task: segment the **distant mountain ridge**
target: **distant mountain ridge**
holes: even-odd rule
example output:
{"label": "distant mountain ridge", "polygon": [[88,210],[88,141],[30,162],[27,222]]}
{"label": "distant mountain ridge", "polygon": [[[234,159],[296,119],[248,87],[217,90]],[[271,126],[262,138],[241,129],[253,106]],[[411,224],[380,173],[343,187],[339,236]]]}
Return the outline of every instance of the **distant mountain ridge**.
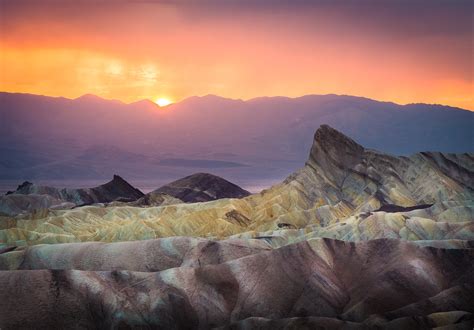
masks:
{"label": "distant mountain ridge", "polygon": [[[395,154],[408,155],[417,151],[436,151],[458,153],[474,151],[474,113],[453,107],[421,104],[400,105],[358,97],[335,95],[309,95],[296,98],[278,97],[262,97],[244,101],[215,96],[191,97],[162,109],[147,99],[129,104],[88,95],[75,99],[57,98],[25,94],[0,93],[0,179],[25,180],[75,178],[107,178],[111,172],[120,173],[128,178],[161,178],[165,182],[197,172],[210,171],[238,183],[244,179],[281,179],[299,167],[306,158],[314,128],[325,123],[354,138],[365,146]],[[168,159],[181,160],[179,167]]]}

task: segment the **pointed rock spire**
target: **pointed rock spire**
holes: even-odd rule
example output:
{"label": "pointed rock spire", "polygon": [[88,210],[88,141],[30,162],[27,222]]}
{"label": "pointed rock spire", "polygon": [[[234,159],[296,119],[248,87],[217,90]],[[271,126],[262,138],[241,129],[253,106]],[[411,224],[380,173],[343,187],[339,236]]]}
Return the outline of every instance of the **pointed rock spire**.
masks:
{"label": "pointed rock spire", "polygon": [[329,161],[341,168],[350,168],[360,162],[364,149],[364,148],[353,140],[336,130],[327,125],[321,125],[314,135],[314,139],[310,154],[309,160],[317,163],[324,164]]}
{"label": "pointed rock spire", "polygon": [[307,165],[308,165],[314,168],[319,168],[330,178],[334,180],[337,185],[343,184],[342,183],[344,172],[358,164],[362,159],[364,148],[353,140],[338,131],[327,125],[321,125],[314,135],[314,139]]}

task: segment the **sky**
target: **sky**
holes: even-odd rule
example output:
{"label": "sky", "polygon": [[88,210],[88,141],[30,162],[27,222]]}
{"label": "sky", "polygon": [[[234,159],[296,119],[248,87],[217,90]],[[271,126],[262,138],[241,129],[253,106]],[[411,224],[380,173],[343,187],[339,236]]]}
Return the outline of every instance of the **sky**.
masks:
{"label": "sky", "polygon": [[293,0],[192,0],[188,1],[78,0],[0,0],[0,90],[73,98],[90,93],[106,98],[131,102],[146,98],[155,101],[160,98],[175,102],[190,96],[211,94],[240,99],[277,95],[295,97],[310,94],[348,94],[404,104],[418,102],[444,104],[474,110],[473,87],[473,2],[460,0],[384,0],[311,1]]}

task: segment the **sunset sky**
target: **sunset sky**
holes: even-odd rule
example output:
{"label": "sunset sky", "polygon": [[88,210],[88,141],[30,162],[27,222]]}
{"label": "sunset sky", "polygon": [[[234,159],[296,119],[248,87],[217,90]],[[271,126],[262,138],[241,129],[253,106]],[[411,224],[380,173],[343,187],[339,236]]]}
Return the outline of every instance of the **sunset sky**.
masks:
{"label": "sunset sky", "polygon": [[226,97],[247,99],[259,96],[283,95],[293,97],[308,94],[348,94],[401,103],[421,102],[446,104],[474,110],[473,85],[473,1],[408,0],[388,1],[298,1],[232,0],[184,1],[120,0],[116,1],[0,0],[0,91],[21,92],[74,98],[87,93],[128,102],[146,98],[155,101],[160,98],[175,101],[194,95],[216,94]]}

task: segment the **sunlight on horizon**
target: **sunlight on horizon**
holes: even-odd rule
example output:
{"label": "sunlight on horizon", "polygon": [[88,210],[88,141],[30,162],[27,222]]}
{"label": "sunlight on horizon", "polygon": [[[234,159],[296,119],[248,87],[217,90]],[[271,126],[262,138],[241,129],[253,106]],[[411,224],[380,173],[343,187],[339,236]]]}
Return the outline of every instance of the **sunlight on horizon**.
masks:
{"label": "sunlight on horizon", "polygon": [[157,98],[155,102],[158,106],[162,107],[172,104],[172,101],[166,98]]}

